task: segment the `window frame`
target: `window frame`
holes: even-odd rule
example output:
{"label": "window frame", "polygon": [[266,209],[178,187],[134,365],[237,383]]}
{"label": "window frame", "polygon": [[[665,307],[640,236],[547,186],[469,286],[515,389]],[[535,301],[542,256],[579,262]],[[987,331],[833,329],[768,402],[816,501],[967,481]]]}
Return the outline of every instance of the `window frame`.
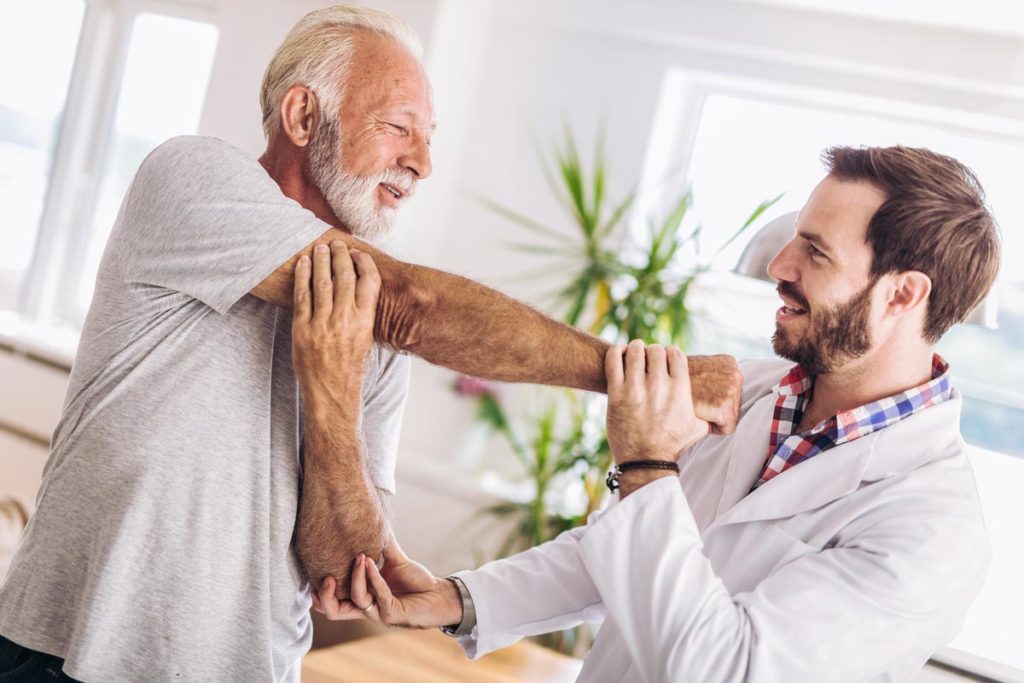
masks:
{"label": "window frame", "polygon": [[76,332],[80,331],[86,313],[76,306],[74,292],[84,275],[82,254],[92,239],[91,221],[110,152],[116,116],[133,28],[138,17],[147,13],[208,23],[220,30],[214,6],[168,0],[85,0],[85,11],[64,108],[58,128],[44,201],[31,260],[25,272],[15,313],[26,325],[47,327]]}

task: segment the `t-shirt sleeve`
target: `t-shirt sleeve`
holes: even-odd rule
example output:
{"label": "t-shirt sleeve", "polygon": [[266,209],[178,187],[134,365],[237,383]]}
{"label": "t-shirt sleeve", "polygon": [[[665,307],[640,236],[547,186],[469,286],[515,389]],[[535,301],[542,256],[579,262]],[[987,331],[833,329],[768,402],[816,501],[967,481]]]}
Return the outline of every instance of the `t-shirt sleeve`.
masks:
{"label": "t-shirt sleeve", "polygon": [[394,494],[396,490],[395,472],[402,419],[409,387],[410,373],[410,361],[408,357],[379,344],[374,347],[374,353],[378,354],[377,365],[380,369],[376,383],[364,398],[362,426],[367,468],[376,485]]}
{"label": "t-shirt sleeve", "polygon": [[108,246],[124,281],[161,287],[196,298],[222,314],[282,264],[331,227],[296,202],[286,197],[258,161],[223,141],[199,137],[179,137],[166,142],[151,153],[140,167],[126,200],[123,217]]}

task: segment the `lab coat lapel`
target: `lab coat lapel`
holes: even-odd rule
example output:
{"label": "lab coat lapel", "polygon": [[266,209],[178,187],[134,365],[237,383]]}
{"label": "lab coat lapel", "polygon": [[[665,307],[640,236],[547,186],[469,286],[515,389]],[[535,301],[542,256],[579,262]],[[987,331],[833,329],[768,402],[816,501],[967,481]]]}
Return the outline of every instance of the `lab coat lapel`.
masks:
{"label": "lab coat lapel", "polygon": [[777,394],[773,392],[758,400],[749,410],[737,426],[736,432],[730,438],[731,442],[718,457],[728,457],[728,462],[721,493],[717,507],[716,518],[720,518],[724,513],[733,507],[747,495],[751,487],[760,475],[767,459],[771,421]]}
{"label": "lab coat lapel", "polygon": [[711,528],[743,522],[791,517],[801,512],[816,509],[855,490],[859,487],[872,456],[878,432],[835,447],[817,455],[780,474],[757,489],[742,497],[712,524]]}

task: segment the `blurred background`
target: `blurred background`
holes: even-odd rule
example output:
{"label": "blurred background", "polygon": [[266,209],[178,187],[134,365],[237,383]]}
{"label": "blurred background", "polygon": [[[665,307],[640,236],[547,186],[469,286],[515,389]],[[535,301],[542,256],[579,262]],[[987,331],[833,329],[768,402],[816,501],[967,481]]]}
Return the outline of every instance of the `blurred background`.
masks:
{"label": "blurred background", "polygon": [[[434,174],[406,210],[388,249],[404,259],[454,271],[489,284],[564,318],[571,317],[564,293],[586,262],[573,255],[586,239],[565,189],[566,158],[590,185],[600,175],[612,230],[604,244],[620,270],[585,294],[579,323],[597,325],[604,299],[634,288],[653,236],[667,224],[681,249],[664,273],[678,285],[665,295],[684,305],[685,321],[667,333],[690,351],[769,357],[776,299],[772,285],[737,264],[751,239],[771,220],[800,208],[823,173],[818,154],[829,145],[914,145],[954,156],[976,170],[1003,234],[1003,264],[997,288],[972,321],[951,331],[940,346],[966,399],[963,424],[996,548],[990,579],[958,639],[935,657],[942,666],[994,680],[1024,680],[1024,544],[1022,537],[1024,465],[1024,200],[1017,174],[1024,157],[1024,5],[1016,0],[676,0],[383,0],[360,3],[393,11],[413,25],[423,41],[440,125],[433,144]],[[135,169],[152,148],[176,134],[218,136],[257,156],[264,148],[257,97],[263,69],[286,32],[304,13],[330,3],[305,0],[0,0],[0,492],[33,501],[105,241]],[[538,465],[545,408],[567,400],[550,390],[466,385],[449,372],[417,362],[403,429],[396,525],[407,552],[441,574],[478,563],[499,553],[511,537],[519,546],[584,513],[593,496],[586,476],[596,462],[577,454],[552,471]],[[587,424],[553,408],[552,430],[587,441]],[[523,516],[538,497],[545,504],[542,519]],[[664,331],[665,314],[656,311],[650,329]]]}

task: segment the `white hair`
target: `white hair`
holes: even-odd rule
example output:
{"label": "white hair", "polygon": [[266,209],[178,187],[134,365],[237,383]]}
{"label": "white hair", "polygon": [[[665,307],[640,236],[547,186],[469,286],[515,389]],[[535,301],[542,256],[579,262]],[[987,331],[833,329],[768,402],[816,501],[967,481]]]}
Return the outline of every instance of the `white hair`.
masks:
{"label": "white hair", "polygon": [[422,58],[422,46],[418,37],[407,23],[387,12],[363,7],[336,5],[311,12],[305,16],[292,28],[268,65],[263,78],[260,94],[264,134],[268,139],[280,124],[280,105],[287,90],[294,85],[305,85],[313,91],[318,100],[322,117],[332,119],[342,101],[356,31],[364,30],[389,38],[408,49],[418,58]]}

